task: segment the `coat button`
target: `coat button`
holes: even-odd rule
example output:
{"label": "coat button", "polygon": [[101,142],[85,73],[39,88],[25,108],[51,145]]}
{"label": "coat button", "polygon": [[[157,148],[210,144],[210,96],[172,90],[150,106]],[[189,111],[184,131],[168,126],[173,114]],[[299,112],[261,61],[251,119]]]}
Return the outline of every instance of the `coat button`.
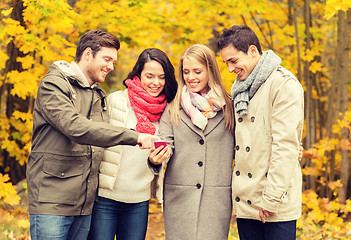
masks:
{"label": "coat button", "polygon": [[198,166],[202,167],[203,166],[203,162],[201,161],[199,161],[198,164]]}
{"label": "coat button", "polygon": [[250,206],[252,204],[250,200],[247,200],[247,202]]}
{"label": "coat button", "polygon": [[240,175],[240,171],[236,171],[236,175],[239,176]]}
{"label": "coat button", "polygon": [[65,175],[65,173],[61,173],[61,176],[64,177]]}
{"label": "coat button", "polygon": [[252,178],[252,174],[250,173],[248,173],[248,177],[251,178]]}
{"label": "coat button", "polygon": [[239,145],[237,145],[236,148],[237,152],[239,149]]}
{"label": "coat button", "polygon": [[249,152],[250,151],[250,147],[247,146],[246,148],[246,152]]}
{"label": "coat button", "polygon": [[197,184],[196,186],[199,190],[201,188],[201,184]]}
{"label": "coat button", "polygon": [[251,122],[254,122],[255,121],[255,117],[253,115],[251,118]]}
{"label": "coat button", "polygon": [[239,116],[238,121],[240,124],[243,120],[243,118],[241,117],[240,118]]}
{"label": "coat button", "polygon": [[240,202],[240,198],[238,197],[236,197],[235,200],[236,202]]}
{"label": "coat button", "polygon": [[204,144],[204,140],[202,139],[199,141],[200,145],[203,145]]}

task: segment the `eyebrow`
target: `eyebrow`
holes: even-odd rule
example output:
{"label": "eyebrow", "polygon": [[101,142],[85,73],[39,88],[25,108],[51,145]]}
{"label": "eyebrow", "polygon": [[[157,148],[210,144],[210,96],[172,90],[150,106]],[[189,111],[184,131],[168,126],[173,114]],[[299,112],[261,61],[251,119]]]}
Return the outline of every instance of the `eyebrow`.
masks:
{"label": "eyebrow", "polygon": [[223,60],[224,63],[228,62],[232,60],[236,60],[238,58],[232,57],[226,60]]}
{"label": "eyebrow", "polygon": [[108,58],[106,59],[111,60],[115,63],[116,63],[117,59],[115,60],[113,60],[115,59],[110,56],[106,55],[102,57],[104,58]]}
{"label": "eyebrow", "polygon": [[[200,68],[195,68],[191,70],[202,70],[204,68],[198,67]],[[183,66],[183,70],[189,70],[191,69],[185,68]]]}
{"label": "eyebrow", "polygon": [[[158,75],[153,73],[150,72],[146,72],[146,74],[154,75]],[[161,74],[159,74],[159,76],[165,75],[165,73]]]}

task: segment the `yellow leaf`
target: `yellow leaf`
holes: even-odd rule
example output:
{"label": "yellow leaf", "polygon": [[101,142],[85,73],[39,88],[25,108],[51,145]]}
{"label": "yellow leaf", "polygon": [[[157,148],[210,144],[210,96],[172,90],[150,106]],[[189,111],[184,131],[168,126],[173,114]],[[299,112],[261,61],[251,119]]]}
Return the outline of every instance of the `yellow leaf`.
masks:
{"label": "yellow leaf", "polygon": [[313,167],[307,167],[303,169],[302,170],[303,175],[307,175],[318,176],[319,174],[319,170],[317,168]]}
{"label": "yellow leaf", "polygon": [[0,12],[6,17],[9,16],[12,12],[13,11],[13,7],[9,8],[8,10],[4,10]]}
{"label": "yellow leaf", "polygon": [[313,61],[310,66],[309,68],[312,73],[321,72],[322,70],[322,65],[323,67],[322,63],[314,61]]}
{"label": "yellow leaf", "polygon": [[340,179],[336,180],[338,181],[329,182],[328,185],[329,188],[334,191],[336,189],[342,187],[343,184],[342,184]]}
{"label": "yellow leaf", "polygon": [[21,219],[17,221],[16,224],[17,226],[21,228],[28,229],[30,225],[30,223],[28,219]]}

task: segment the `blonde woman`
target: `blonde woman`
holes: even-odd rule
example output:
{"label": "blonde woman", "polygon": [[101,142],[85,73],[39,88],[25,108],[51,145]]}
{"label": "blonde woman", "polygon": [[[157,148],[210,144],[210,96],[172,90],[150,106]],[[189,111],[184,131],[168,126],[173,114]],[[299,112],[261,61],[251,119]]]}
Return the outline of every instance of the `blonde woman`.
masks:
{"label": "blonde woman", "polygon": [[172,150],[172,154],[167,163],[164,184],[164,214],[166,239],[186,239],[217,240],[228,239],[228,235],[232,210],[231,193],[231,186],[234,144],[233,130],[234,126],[234,118],[232,102],[223,85],[214,53],[205,45],[196,44],[188,48],[183,54],[180,60],[179,67],[178,90],[175,98],[168,106],[160,121],[160,137],[167,140],[168,145]]}

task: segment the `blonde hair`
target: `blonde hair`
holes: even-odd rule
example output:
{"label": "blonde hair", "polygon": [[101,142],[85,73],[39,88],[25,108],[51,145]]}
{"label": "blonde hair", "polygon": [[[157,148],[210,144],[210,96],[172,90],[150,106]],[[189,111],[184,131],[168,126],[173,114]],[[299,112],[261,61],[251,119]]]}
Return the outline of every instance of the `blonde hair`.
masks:
{"label": "blonde hair", "polygon": [[167,113],[170,118],[172,124],[178,125],[180,117],[180,99],[182,90],[185,83],[183,76],[183,60],[186,58],[192,59],[197,61],[203,65],[207,68],[209,77],[208,84],[210,88],[214,91],[219,90],[215,94],[222,96],[226,103],[224,109],[225,126],[232,131],[234,131],[234,115],[233,104],[229,93],[225,90],[221,76],[219,70],[215,56],[212,50],[208,47],[204,45],[200,44],[195,44],[185,50],[179,62],[178,89],[176,95],[174,99],[167,108]]}

